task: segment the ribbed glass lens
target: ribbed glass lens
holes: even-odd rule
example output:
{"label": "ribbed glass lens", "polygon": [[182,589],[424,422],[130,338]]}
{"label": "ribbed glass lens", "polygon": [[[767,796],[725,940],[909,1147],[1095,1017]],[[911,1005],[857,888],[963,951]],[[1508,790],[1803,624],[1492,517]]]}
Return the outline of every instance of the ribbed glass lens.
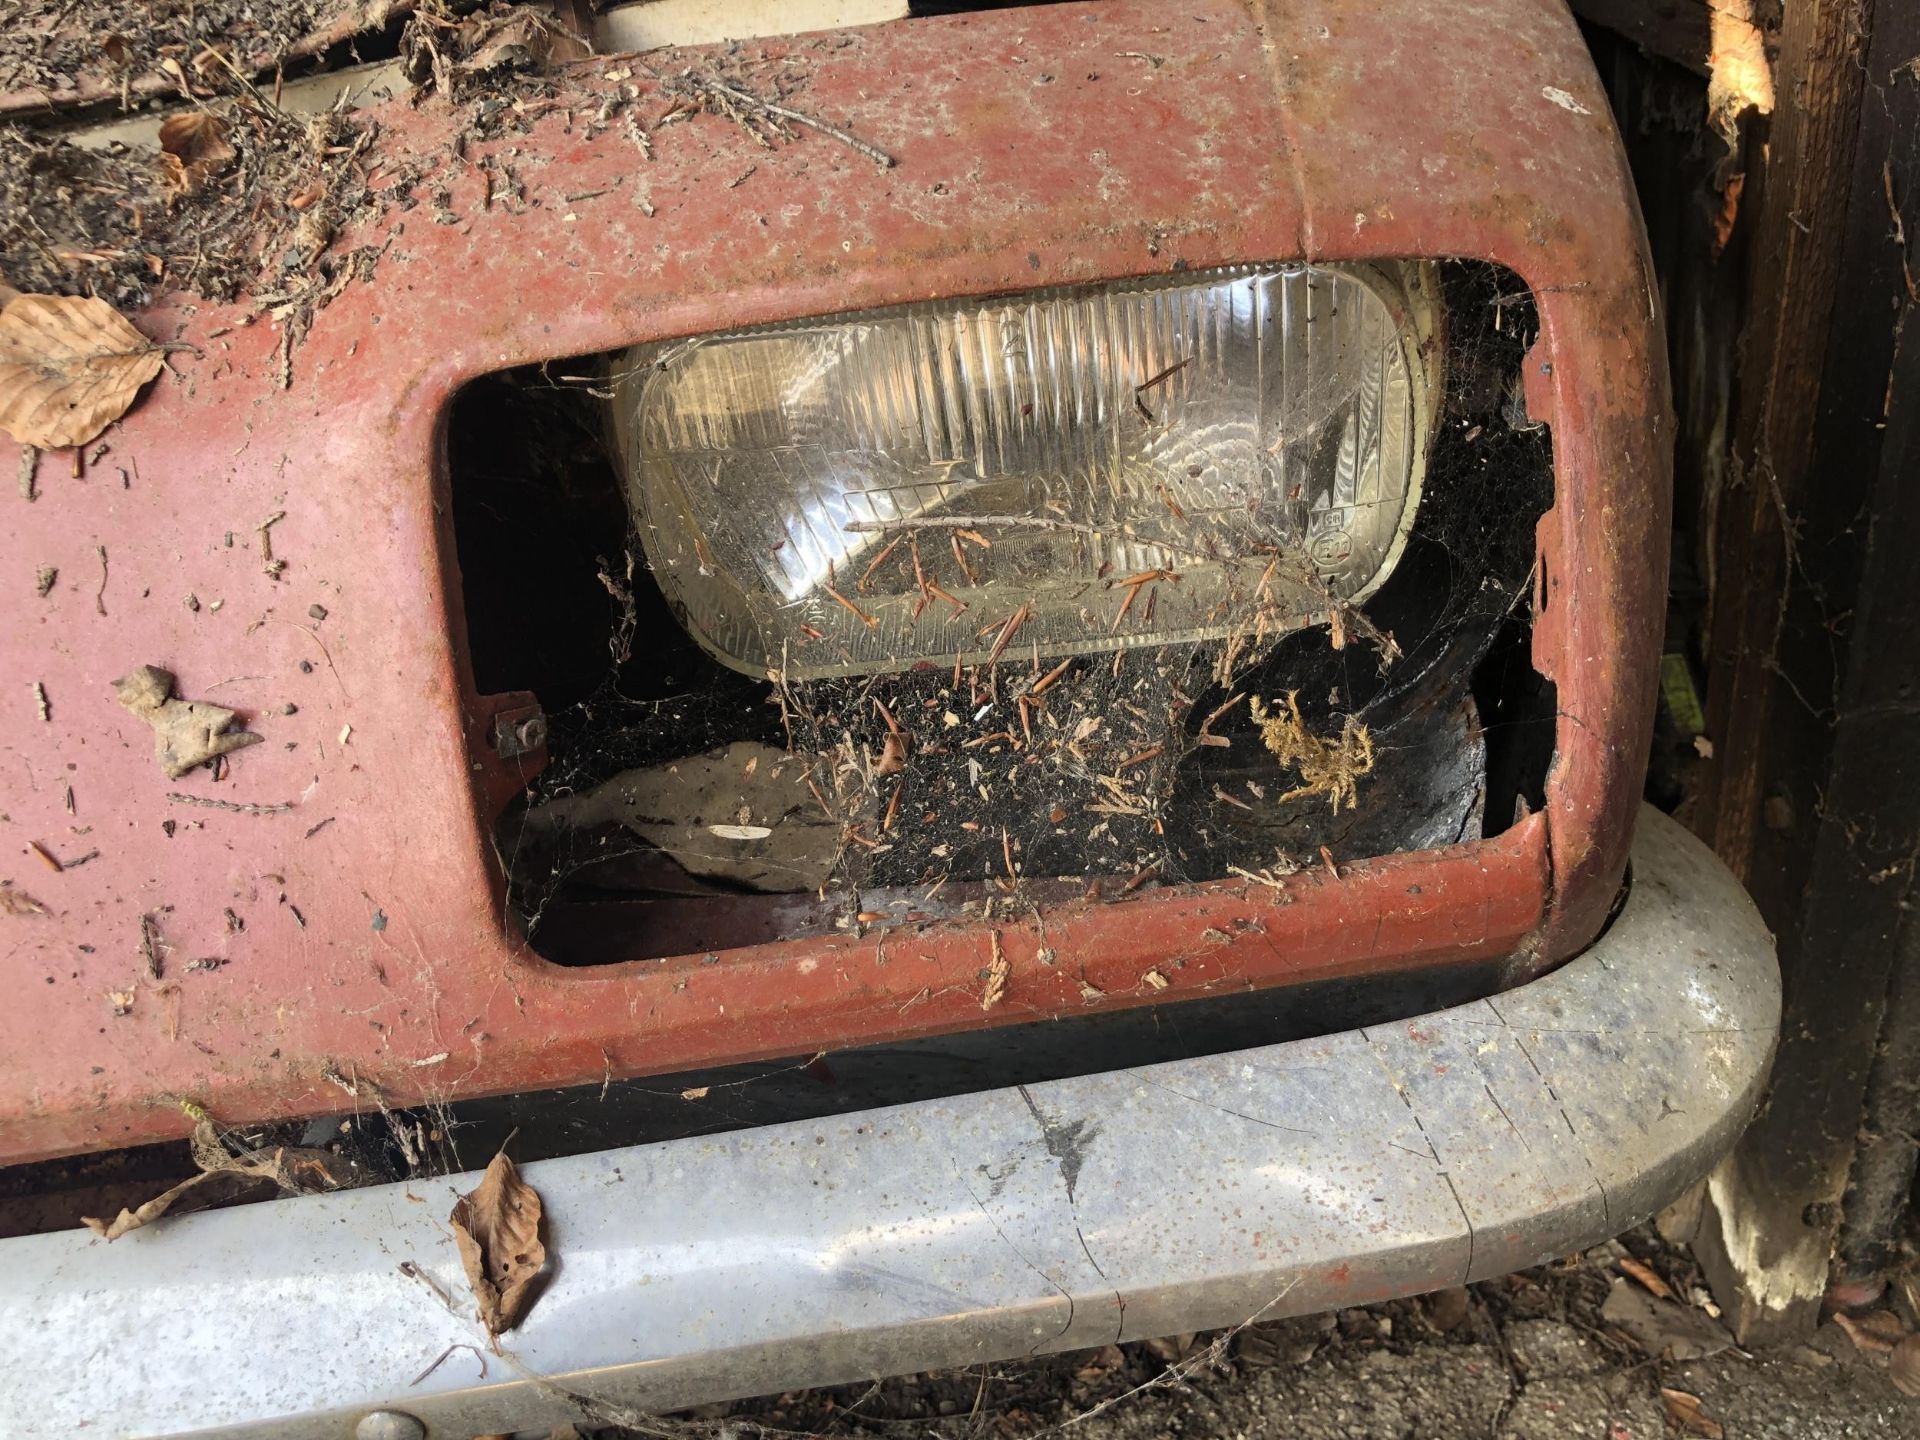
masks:
{"label": "ribbed glass lens", "polygon": [[665,593],[714,655],[737,668],[802,676],[857,673],[988,658],[1005,649],[1039,657],[1301,627],[1375,588],[1397,559],[1418,495],[1433,384],[1422,356],[1434,319],[1418,274],[1293,265],[903,309],[656,347],[629,355],[614,403],[644,547]]}

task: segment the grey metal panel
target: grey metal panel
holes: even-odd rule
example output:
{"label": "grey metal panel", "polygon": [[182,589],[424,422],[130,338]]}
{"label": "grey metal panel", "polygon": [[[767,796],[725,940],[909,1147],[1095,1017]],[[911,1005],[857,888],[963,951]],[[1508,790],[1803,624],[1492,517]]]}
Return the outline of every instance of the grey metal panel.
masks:
{"label": "grey metal panel", "polygon": [[[488,1353],[442,1220],[472,1175],[257,1205],[165,1221],[107,1245],[80,1231],[0,1242],[0,1325],[14,1363],[0,1399],[0,1433],[344,1437],[372,1409],[404,1410],[437,1436],[508,1430],[1148,1336],[1322,1309],[1494,1275],[1582,1247],[1636,1223],[1698,1176],[1730,1145],[1755,1106],[1778,1028],[1779,990],[1770,936],[1719,863],[1674,823],[1649,810],[1641,818],[1630,901],[1595,948],[1548,977],[1485,1001],[1395,1024],[1218,1056],[809,1122],[540,1162],[525,1171],[545,1199],[554,1274],[502,1355]],[[452,1344],[468,1344],[418,1382],[421,1371]]]}

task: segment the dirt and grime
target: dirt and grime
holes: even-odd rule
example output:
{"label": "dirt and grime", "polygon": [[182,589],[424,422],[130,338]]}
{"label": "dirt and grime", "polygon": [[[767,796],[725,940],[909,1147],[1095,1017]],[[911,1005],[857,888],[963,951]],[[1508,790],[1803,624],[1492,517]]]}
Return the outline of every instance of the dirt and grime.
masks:
{"label": "dirt and grime", "polygon": [[[1720,1326],[1690,1255],[1646,1226],[1565,1261],[1470,1286],[1319,1315],[1047,1357],[709,1406],[651,1429],[617,1427],[592,1433],[611,1438],[688,1432],[734,1436],[916,1435],[946,1440],[1035,1440],[1064,1434],[1088,1440],[1245,1440],[1269,1434],[1295,1440],[1452,1440],[1653,1440],[1676,1435],[1712,1440],[1831,1440],[1912,1435],[1920,1424],[1920,1399],[1903,1395],[1889,1378],[1886,1352],[1853,1341],[1831,1320],[1806,1344],[1756,1354],[1740,1350]],[[1650,1345],[1616,1322],[1622,1290],[1649,1295],[1631,1274],[1636,1264],[1666,1278],[1697,1337],[1716,1337],[1711,1354]],[[1886,1321],[1910,1331],[1920,1316],[1887,1313]]]}
{"label": "dirt and grime", "polygon": [[[256,20],[257,6],[93,7],[76,19],[73,6],[35,3],[27,22],[0,38],[0,89],[8,74],[57,89],[71,78],[62,58],[73,44],[126,56],[116,72],[124,78],[147,66],[165,85],[159,98],[170,104],[155,145],[79,142],[25,114],[0,120],[0,285],[34,296],[94,296],[132,315],[155,300],[247,302],[242,324],[269,317],[280,333],[279,384],[290,384],[292,357],[318,312],[354,282],[365,281],[405,228],[405,213],[427,205],[434,224],[467,224],[453,198],[474,171],[486,179],[480,209],[577,202],[598,197],[530,187],[529,174],[546,163],[509,142],[541,116],[558,109],[588,140],[616,128],[644,159],[654,155],[654,131],[700,116],[738,127],[763,149],[791,143],[803,132],[848,147],[885,168],[894,158],[879,147],[797,107],[808,80],[805,59],[737,49],[714,70],[659,70],[645,57],[597,58],[549,12],[497,1],[487,6],[310,0]],[[411,14],[395,41],[413,105],[457,106],[462,120],[447,152],[417,153],[383,135],[364,98],[347,90],[317,114],[282,107],[278,80],[255,79],[275,54],[305,53],[326,36],[380,25]]]}

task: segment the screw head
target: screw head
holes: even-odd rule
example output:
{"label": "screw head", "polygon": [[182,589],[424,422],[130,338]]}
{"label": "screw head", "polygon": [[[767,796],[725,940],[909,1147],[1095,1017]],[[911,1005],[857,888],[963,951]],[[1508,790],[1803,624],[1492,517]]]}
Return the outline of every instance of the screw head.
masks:
{"label": "screw head", "polygon": [[382,1410],[369,1413],[360,1419],[355,1428],[355,1440],[426,1440],[427,1432],[425,1425],[413,1416],[400,1411]]}

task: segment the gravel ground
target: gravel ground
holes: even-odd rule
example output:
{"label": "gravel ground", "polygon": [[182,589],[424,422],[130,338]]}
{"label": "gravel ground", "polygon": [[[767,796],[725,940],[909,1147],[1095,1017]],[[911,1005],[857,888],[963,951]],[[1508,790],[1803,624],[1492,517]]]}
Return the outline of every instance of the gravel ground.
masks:
{"label": "gravel ground", "polygon": [[[720,1440],[751,1440],[760,1433],[972,1440],[1255,1440],[1453,1440],[1647,1440],[1675,1434],[1726,1440],[1796,1440],[1920,1436],[1920,1400],[1903,1396],[1888,1379],[1884,1352],[1861,1350],[1837,1324],[1825,1324],[1810,1343],[1761,1354],[1742,1353],[1711,1320],[1691,1257],[1644,1229],[1569,1261],[1462,1290],[1210,1335],[1174,1337],[1020,1363],[903,1377],[868,1386],[812,1391],[706,1408],[687,1418],[714,1423]],[[1670,1286],[1679,1303],[1667,1311],[1709,1355],[1682,1361],[1670,1345],[1633,1338],[1607,1300],[1649,1305],[1644,1286],[1622,1274],[1636,1263]],[[1920,1317],[1880,1317],[1895,1335]]]}
{"label": "gravel ground", "polygon": [[1197,1380],[1189,1391],[1153,1390],[1071,1428],[1083,1440],[1158,1440],[1162,1437],[1205,1436],[1229,1440],[1280,1434],[1295,1440],[1373,1440],[1377,1437],[1495,1436],[1521,1440],[1636,1440],[1670,1433],[1659,1384],[1699,1397],[1702,1415],[1732,1440],[1824,1440],[1828,1437],[1910,1437],[1920,1432],[1920,1403],[1896,1392],[1880,1366],[1867,1365],[1835,1327],[1828,1326],[1817,1344],[1789,1354],[1744,1358],[1731,1353],[1672,1367],[1656,1377],[1653,1364],[1627,1365],[1569,1323],[1540,1319],[1512,1324],[1504,1335],[1516,1365],[1511,1371],[1497,1345],[1417,1346],[1407,1353],[1330,1354],[1299,1366],[1238,1373],[1215,1381]]}

